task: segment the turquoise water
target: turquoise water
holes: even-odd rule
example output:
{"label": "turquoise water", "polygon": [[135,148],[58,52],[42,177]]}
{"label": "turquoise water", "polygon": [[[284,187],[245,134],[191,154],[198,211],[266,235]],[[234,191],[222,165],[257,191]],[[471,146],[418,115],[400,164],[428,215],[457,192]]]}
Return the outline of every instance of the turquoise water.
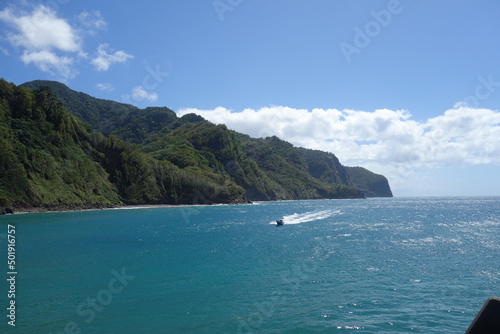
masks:
{"label": "turquoise water", "polygon": [[[272,202],[238,206],[185,207],[12,215],[0,217],[0,271],[7,278],[7,224],[16,225],[16,328],[7,325],[7,282],[3,278],[0,284],[2,298],[0,332],[9,333],[463,333],[488,297],[500,294],[500,198],[409,198]],[[278,228],[269,223],[282,217],[290,224]]]}

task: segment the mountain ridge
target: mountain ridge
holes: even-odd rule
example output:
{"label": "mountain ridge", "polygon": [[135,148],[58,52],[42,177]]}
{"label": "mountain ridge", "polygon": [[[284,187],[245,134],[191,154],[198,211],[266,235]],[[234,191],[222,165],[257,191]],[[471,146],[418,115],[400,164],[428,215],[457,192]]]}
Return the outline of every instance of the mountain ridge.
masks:
{"label": "mountain ridge", "polygon": [[[75,92],[63,84],[55,81],[34,81],[23,84],[38,87],[46,85],[60,92],[58,95],[65,101],[69,111],[76,115],[81,114],[79,107],[72,103],[70,98],[72,94],[78,94],[81,96],[89,97],[95,101],[104,101],[110,105],[114,105],[118,104],[121,107],[110,114],[115,115],[120,115],[124,118],[113,117],[114,124],[112,133],[116,134],[126,141],[130,141],[138,143],[145,140],[148,134],[156,132],[161,128],[164,130],[167,125],[169,130],[177,129],[180,120],[186,120],[193,123],[205,121],[202,117],[194,114],[189,114],[177,119],[176,113],[170,109],[165,107],[149,107],[145,109],[140,109],[134,106],[120,103],[113,101],[94,98],[82,92]],[[311,167],[309,172],[315,173],[313,165],[317,168],[321,168],[317,164],[322,164],[325,169],[321,175],[321,180],[331,183],[349,185],[354,185],[347,169],[341,164],[336,156],[332,153],[302,148],[297,148],[303,157],[309,157],[307,164]],[[392,197],[392,192],[386,178],[365,169],[361,170],[349,169],[351,172],[356,173],[356,179],[360,177],[365,180],[357,185],[358,188],[362,188],[365,196],[370,197]],[[155,114],[163,114],[167,114],[167,120],[160,127],[149,120]],[[109,110],[104,114],[105,118],[97,120],[99,124],[105,123],[109,124],[108,118]],[[82,120],[91,123],[88,117],[82,117]],[[252,137],[241,134],[248,140]],[[99,130],[98,126],[93,125],[93,129]],[[88,102],[84,105],[96,105]],[[123,116],[123,110],[127,110]]]}
{"label": "mountain ridge", "polygon": [[[360,190],[351,179],[348,168],[343,167],[334,154],[296,147],[276,137],[254,138],[230,130],[224,125],[215,125],[194,114],[179,116],[167,107],[151,107],[144,109],[110,100],[98,99],[84,93],[74,91],[60,82],[36,80],[17,86],[1,80],[0,89],[2,128],[0,139],[8,149],[10,159],[4,158],[0,163],[0,206],[54,208],[68,206],[82,207],[109,206],[128,204],[186,204],[241,203],[251,200],[307,199],[320,198],[358,198],[388,193],[370,189],[370,175],[374,174],[366,170],[362,172],[365,190]],[[57,173],[70,169],[71,161],[65,161],[64,157],[80,161],[91,173],[95,187],[85,192],[85,185],[77,180],[77,175],[67,176],[63,179],[57,175],[46,176],[35,164],[50,161]],[[24,189],[32,189],[17,194],[8,178],[15,169],[23,175]],[[47,160],[30,162],[25,153],[47,155]],[[68,196],[59,199],[46,193],[58,194],[57,189]],[[26,141],[24,137],[32,137],[38,145]],[[76,156],[68,155],[64,150],[72,151]],[[46,196],[36,196],[36,189]],[[46,128],[47,134],[36,129]],[[75,131],[68,135],[71,126]]]}

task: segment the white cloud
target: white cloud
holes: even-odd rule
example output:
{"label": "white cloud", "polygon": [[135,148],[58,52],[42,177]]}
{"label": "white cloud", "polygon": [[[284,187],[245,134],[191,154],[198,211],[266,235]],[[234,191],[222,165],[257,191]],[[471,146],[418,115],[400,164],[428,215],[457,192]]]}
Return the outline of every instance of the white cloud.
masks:
{"label": "white cloud", "polygon": [[66,20],[57,17],[55,12],[51,8],[41,5],[34,9],[32,13],[14,13],[13,8],[7,8],[0,12],[0,19],[9,24],[17,30],[17,32],[8,34],[8,38],[14,46],[18,46],[33,50],[57,49],[70,52],[76,52],[80,50],[80,43],[79,38]]}
{"label": "white cloud", "polygon": [[106,29],[107,24],[99,10],[90,12],[84,11],[78,15],[78,19],[83,27],[84,27],[86,32],[94,36],[98,31]]}
{"label": "white cloud", "polygon": [[[99,11],[84,11],[74,19],[78,21],[76,27],[71,25],[66,19],[59,17],[54,9],[44,5],[33,7],[24,2],[23,8],[30,7],[29,11],[13,6],[7,7],[0,12],[0,20],[6,23],[9,28],[6,34],[5,40],[9,41],[19,55],[21,60],[27,65],[32,64],[42,71],[67,79],[74,78],[78,73],[76,66],[79,60],[88,58],[88,54],[83,49],[83,35],[90,34],[95,35],[98,31],[106,29],[107,24]],[[90,62],[99,71],[107,71],[112,64],[125,62],[134,57],[122,51],[111,52],[107,44],[100,44],[97,50],[97,55]],[[10,55],[6,49],[0,48],[4,54]]]}
{"label": "white cloud", "polygon": [[41,70],[45,72],[52,73],[54,71],[65,78],[71,78],[75,77],[78,72],[76,70],[73,66],[73,59],[68,57],[58,56],[53,52],[46,50],[40,51],[25,51],[21,58],[25,64],[33,63]]}
{"label": "white cloud", "polygon": [[193,112],[215,123],[225,123],[229,128],[257,137],[264,137],[275,135],[298,146],[334,152],[345,165],[360,165],[389,177],[392,185],[403,187],[405,179],[417,172],[422,175],[426,169],[441,167],[486,164],[500,165],[500,112],[487,109],[477,109],[457,104],[456,108],[445,111],[442,115],[423,121],[415,121],[408,111],[383,109],[370,112],[352,110],[322,109],[305,110],[279,106],[264,108],[257,110],[247,109],[241,112],[233,112],[221,107],[211,110],[184,109],[179,111],[180,115]]}
{"label": "white cloud", "polygon": [[132,89],[131,96],[134,100],[139,101],[143,101],[154,102],[158,99],[158,95],[155,93],[146,91],[143,86],[137,86]]}
{"label": "white cloud", "polygon": [[133,59],[135,57],[122,51],[117,51],[111,54],[106,51],[110,48],[108,44],[100,44],[97,50],[97,57],[90,62],[95,66],[98,71],[107,71],[112,64],[117,63],[121,63],[125,62],[129,59]]}
{"label": "white cloud", "polygon": [[[31,13],[17,10],[13,7],[9,7],[0,12],[0,20],[6,22],[13,30],[7,33],[7,38],[13,46],[22,50],[21,60],[26,64],[33,64],[43,71],[56,75],[60,75],[64,78],[73,78],[78,72],[73,68],[74,58],[68,54],[81,56],[85,55],[81,48],[81,39],[75,31],[66,20],[58,17],[53,9],[41,5],[33,9]],[[58,55],[58,52],[63,52],[67,55]]]}
{"label": "white cloud", "polygon": [[96,85],[98,89],[102,91],[106,91],[110,92],[114,90],[114,88],[112,84],[110,83],[99,83]]}

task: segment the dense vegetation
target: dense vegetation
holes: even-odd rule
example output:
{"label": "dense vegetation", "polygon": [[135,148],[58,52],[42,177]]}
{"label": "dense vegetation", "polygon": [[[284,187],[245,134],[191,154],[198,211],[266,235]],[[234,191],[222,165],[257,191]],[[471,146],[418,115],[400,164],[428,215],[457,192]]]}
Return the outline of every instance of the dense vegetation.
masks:
{"label": "dense vegetation", "polygon": [[0,156],[0,207],[28,208],[33,207],[58,208],[69,208],[102,207],[123,204],[168,203],[182,204],[217,202],[226,203],[245,201],[245,192],[228,177],[224,178],[201,173],[192,173],[181,169],[167,161],[160,161],[140,151],[136,145],[125,142],[113,135],[107,137],[93,130],[66,111],[61,101],[50,89],[45,87],[35,90],[15,86],[0,79],[0,145],[2,149]]}
{"label": "dense vegetation", "polygon": [[323,180],[312,175],[310,172],[311,167],[307,161],[310,152],[315,151],[295,148],[289,143],[274,136],[263,139],[250,139],[242,144],[247,155],[254,160],[271,179],[281,185],[284,185],[283,190],[287,198],[340,198],[363,197],[362,193],[357,189],[353,193],[353,188],[349,183],[337,182],[329,180]]}
{"label": "dense vegetation", "polygon": [[352,181],[352,184],[363,191],[366,197],[392,197],[393,195],[388,183],[387,179],[382,175],[374,173],[362,167],[345,167]]}
{"label": "dense vegetation", "polygon": [[131,113],[139,110],[137,107],[108,100],[98,99],[92,97],[82,92],[73,91],[63,84],[55,81],[47,81],[38,80],[24,83],[22,86],[34,89],[45,87],[50,88],[64,103],[64,105],[68,111],[79,119],[91,125],[91,127],[97,131],[107,135],[126,122],[126,116]]}
{"label": "dense vegetation", "polygon": [[123,204],[239,203],[249,200],[307,199],[312,198],[357,198],[390,192],[386,179],[365,170],[345,168],[333,154],[294,147],[278,138],[254,139],[227,129],[224,125],[215,125],[196,115],[186,115],[180,118],[169,108],[155,108],[139,109],[133,106],[91,97],[86,94],[73,91],[61,83],[49,81],[33,81],[18,87],[0,79],[0,143],[2,150],[0,158],[0,207],[17,207],[74,208],[111,206]]}

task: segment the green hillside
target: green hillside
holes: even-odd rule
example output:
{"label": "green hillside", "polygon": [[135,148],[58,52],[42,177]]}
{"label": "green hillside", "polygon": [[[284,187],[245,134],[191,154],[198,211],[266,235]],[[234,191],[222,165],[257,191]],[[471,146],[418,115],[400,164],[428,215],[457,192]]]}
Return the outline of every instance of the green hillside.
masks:
{"label": "green hillside", "polygon": [[243,143],[244,150],[272,180],[283,186],[287,198],[353,198],[365,196],[359,190],[348,183],[336,182],[341,180],[323,180],[312,175],[310,171],[314,166],[308,163],[307,159],[313,150],[295,148],[293,145],[274,136],[263,139],[251,139]]}
{"label": "green hillside", "polygon": [[[276,137],[257,139],[229,130],[223,125],[215,125],[194,114],[179,117],[169,108],[152,108],[140,109],[130,105],[94,98],[84,93],[73,91],[63,84],[52,81],[33,81],[18,87],[0,79],[0,140],[3,153],[0,159],[0,207],[10,206],[19,208],[40,207],[52,209],[114,206],[124,204],[183,204],[240,203],[250,200],[304,199],[321,198],[358,198],[390,192],[389,184],[370,189],[370,184],[379,180],[367,178],[369,171],[362,172],[343,167],[334,154],[294,147]],[[356,182],[356,177],[363,181]]]}
{"label": "green hillside", "polygon": [[94,98],[82,92],[77,92],[70,89],[65,85],[59,82],[55,81],[36,80],[25,83],[22,86],[33,89],[38,89],[42,87],[48,87],[63,101],[64,105],[68,111],[82,121],[91,125],[93,129],[106,135],[125,124],[127,116],[131,113],[140,110],[137,107],[130,105],[108,100]]}
{"label": "green hillside", "polygon": [[0,143],[2,150],[0,157],[0,207],[63,209],[114,206],[122,204],[148,204],[158,203],[187,204],[212,202],[223,203],[235,203],[245,201],[245,191],[231,180],[212,173],[196,173],[184,170],[167,161],[159,161],[141,151],[137,145],[125,142],[114,136],[105,137],[80,121],[66,111],[60,99],[48,87],[34,90],[23,87],[17,87],[0,79]]}
{"label": "green hillside", "polygon": [[[289,144],[285,150],[279,148],[281,141],[268,141],[269,145],[277,152],[272,156],[303,155],[312,166],[320,155],[329,167],[323,171],[322,179],[310,175],[310,168],[302,166],[300,177],[288,173],[296,168],[293,160],[288,159],[286,168],[282,168],[277,172],[266,168],[262,160],[257,161],[255,156],[249,157],[254,140],[248,136],[230,131],[226,128],[218,127],[194,114],[186,115],[180,118],[170,109],[154,107],[140,109],[111,101],[93,98],[84,93],[74,91],[59,82],[49,81],[33,81],[22,85],[37,88],[47,85],[56,92],[70,112],[91,125],[96,131],[100,131],[100,124],[107,124],[107,130],[126,141],[140,144],[143,151],[154,155],[156,159],[169,161],[182,168],[187,168],[192,171],[195,167],[199,169],[202,165],[218,174],[226,175],[225,169],[231,169],[232,179],[246,190],[248,200],[260,200],[357,197],[364,196],[357,190],[352,188],[344,168],[333,154],[317,151],[296,148]],[[224,153],[217,148],[215,138],[225,143]],[[91,106],[100,112],[92,112],[86,107],[81,110],[80,105]],[[209,158],[210,164],[202,164],[200,157]],[[92,115],[91,119],[84,115]]]}
{"label": "green hillside", "polygon": [[366,197],[393,197],[392,191],[389,186],[388,180],[382,175],[374,173],[364,168],[360,167],[345,167],[352,181],[352,184],[357,187],[363,191]]}

